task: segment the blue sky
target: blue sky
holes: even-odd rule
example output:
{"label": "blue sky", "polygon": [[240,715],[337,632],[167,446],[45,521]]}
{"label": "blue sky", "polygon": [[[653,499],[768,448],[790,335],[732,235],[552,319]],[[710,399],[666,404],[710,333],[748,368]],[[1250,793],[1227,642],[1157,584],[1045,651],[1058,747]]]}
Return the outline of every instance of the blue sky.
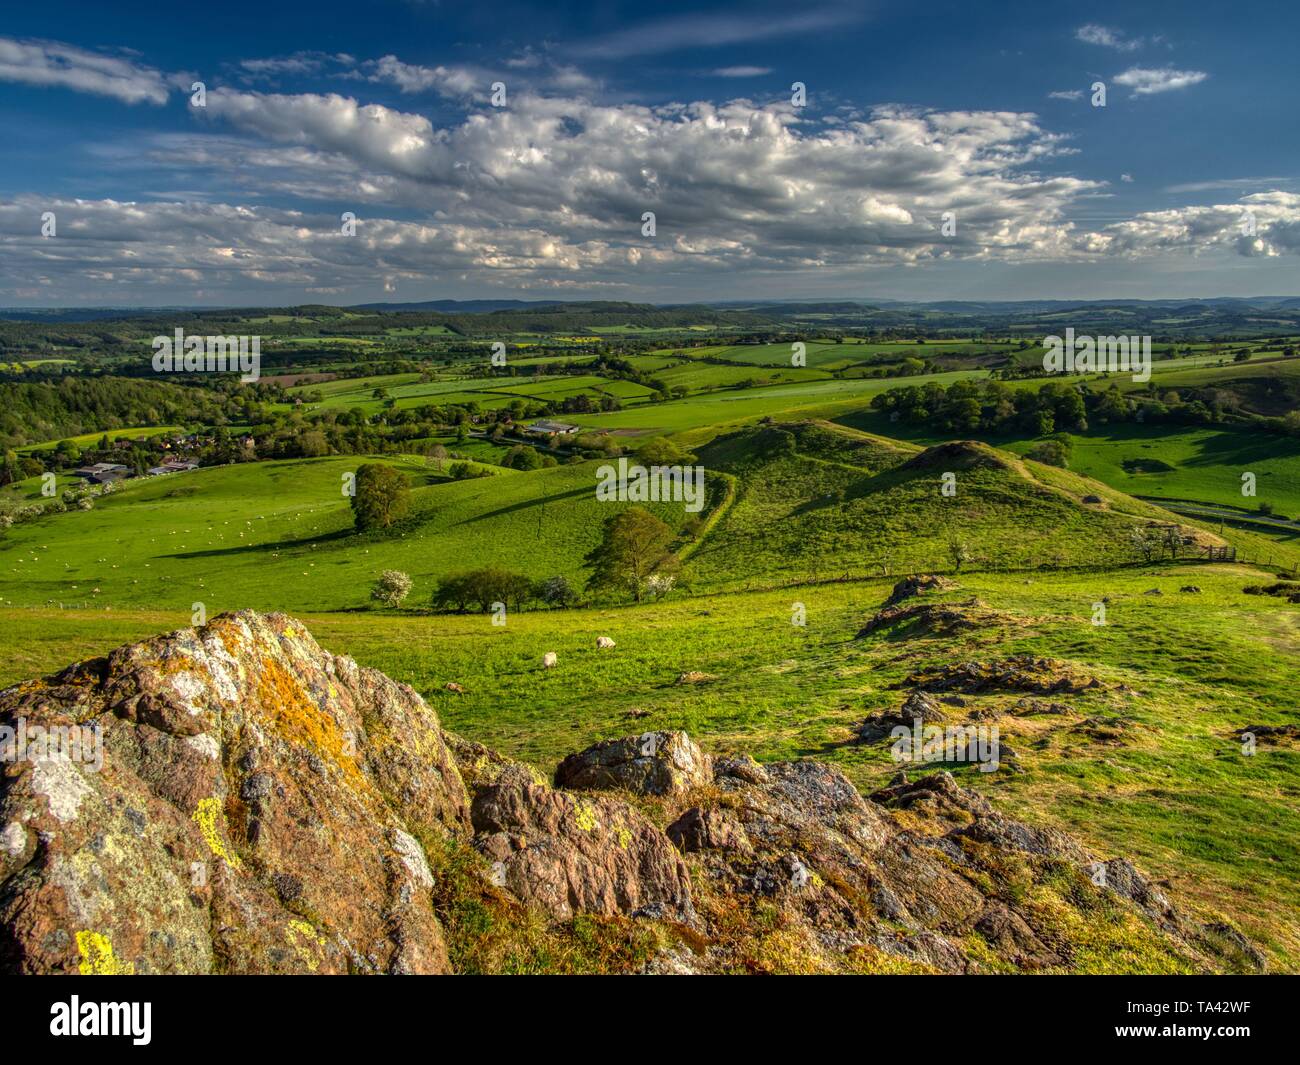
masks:
{"label": "blue sky", "polygon": [[[1097,4],[837,3],[736,5],[519,3],[222,4],[219,8],[49,2],[6,13],[0,41],[0,305],[272,304],[498,296],[654,300],[777,298],[943,299],[1160,297],[1299,293],[1300,209],[1294,44],[1300,22],[1294,3]],[[1095,82],[1106,84],[1106,107],[1092,106]],[[644,212],[654,212],[655,234],[642,233]],[[791,99],[794,82],[806,85],[806,102]]]}

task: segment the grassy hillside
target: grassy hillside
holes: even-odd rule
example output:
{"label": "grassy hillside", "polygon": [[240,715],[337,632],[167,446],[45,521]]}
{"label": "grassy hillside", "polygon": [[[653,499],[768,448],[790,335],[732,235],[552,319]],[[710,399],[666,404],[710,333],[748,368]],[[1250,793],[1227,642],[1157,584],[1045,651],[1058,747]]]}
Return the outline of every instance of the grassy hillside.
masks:
{"label": "grassy hillside", "polygon": [[[90,511],[72,511],[13,526],[0,541],[0,596],[6,604],[92,603],[107,610],[161,606],[189,609],[189,603],[204,602],[209,613],[241,606],[290,610],[342,610],[365,606],[373,580],[386,568],[402,569],[416,580],[412,603],[426,604],[438,577],[494,563],[540,578],[558,574],[581,580],[583,555],[598,542],[603,519],[621,504],[595,500],[596,462],[545,469],[523,474],[491,466],[493,477],[452,482],[415,458],[337,458],[258,463],[208,469],[125,484]],[[411,515],[389,535],[356,535],[348,498],[342,494],[343,476],[365,461],[379,461],[399,467],[413,482]],[[687,518],[680,504],[649,504],[676,528]]]}
{"label": "grassy hillside", "polygon": [[[1096,426],[1085,432],[1072,432],[1069,466],[1073,472],[1101,481],[1127,494],[1177,500],[1194,500],[1250,510],[1267,501],[1282,516],[1300,516],[1300,450],[1284,437],[1235,426],[1169,426],[1126,423]],[[885,413],[856,411],[837,420],[846,426],[876,433],[890,432],[920,447],[944,442],[944,435],[891,422]],[[1038,443],[1038,438],[1018,435],[988,437],[989,444],[1023,455]],[[1242,473],[1255,473],[1256,496],[1242,496]]]}
{"label": "grassy hillside", "polygon": [[[72,510],[13,526],[0,541],[0,600],[17,605],[86,604],[116,609],[204,603],[209,612],[239,606],[301,610],[355,609],[367,605],[370,585],[382,569],[403,569],[417,582],[410,605],[425,605],[439,577],[493,562],[538,578],[561,574],[580,584],[586,578],[582,558],[596,542],[611,505],[595,499],[596,460],[523,473],[490,466],[493,477],[453,482],[416,457],[380,459],[402,469],[413,485],[411,513],[393,532],[356,535],[342,479],[366,459],[339,458],[243,464],[125,483],[89,511]],[[1172,519],[1157,509],[1068,473],[1026,463],[980,444],[946,445],[927,451],[823,423],[755,427],[724,435],[697,449],[705,469],[733,477],[733,503],[690,554],[686,577],[696,590],[958,566],[953,545],[961,545],[966,569],[1016,569],[1134,562],[1129,532],[1138,521]],[[675,529],[689,518],[679,503],[651,505]],[[956,495],[941,492],[945,473],[955,475]],[[1090,493],[1103,495],[1101,505],[1081,502]]]}
{"label": "grassy hillside", "polygon": [[[691,560],[691,575],[696,586],[715,587],[937,569],[1021,569],[1134,564],[1140,557],[1130,542],[1130,531],[1141,522],[1178,520],[1167,513],[1069,473],[1018,460],[979,443],[947,444],[924,450],[826,425],[788,424],[752,429],[721,437],[699,451],[706,465],[737,475],[740,485],[735,503]],[[951,473],[955,495],[943,493],[944,475]],[[1101,503],[1083,503],[1085,496],[1098,496]]]}

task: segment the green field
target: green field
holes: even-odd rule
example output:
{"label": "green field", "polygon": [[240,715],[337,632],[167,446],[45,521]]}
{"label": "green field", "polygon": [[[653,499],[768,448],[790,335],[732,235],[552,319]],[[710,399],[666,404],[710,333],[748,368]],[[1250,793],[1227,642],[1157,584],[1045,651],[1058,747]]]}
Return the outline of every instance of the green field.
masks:
{"label": "green field", "polygon": [[[342,494],[343,477],[368,459],[340,458],[244,464],[126,483],[91,510],[51,515],[12,527],[0,542],[0,596],[6,604],[31,605],[90,603],[112,610],[205,603],[209,614],[246,605],[266,610],[342,610],[366,606],[371,585],[380,571],[393,567],[410,573],[417,583],[412,599],[426,604],[439,577],[495,562],[537,577],[581,575],[581,557],[595,545],[609,506],[594,497],[596,462],[557,467],[524,475],[492,466],[494,477],[452,482],[418,459],[385,456],[375,460],[399,467],[414,483],[411,515],[395,535],[369,538],[354,535],[349,501]],[[680,524],[686,517],[680,505],[654,505],[671,523]]]}
{"label": "green field", "polygon": [[[96,446],[106,435],[111,442],[120,439],[140,439],[169,433],[183,431],[182,427],[174,425],[160,425],[117,429],[94,433],[88,433],[66,438],[80,449]],[[50,441],[42,443],[28,445],[15,449],[20,453],[28,453],[57,446],[60,441]]]}

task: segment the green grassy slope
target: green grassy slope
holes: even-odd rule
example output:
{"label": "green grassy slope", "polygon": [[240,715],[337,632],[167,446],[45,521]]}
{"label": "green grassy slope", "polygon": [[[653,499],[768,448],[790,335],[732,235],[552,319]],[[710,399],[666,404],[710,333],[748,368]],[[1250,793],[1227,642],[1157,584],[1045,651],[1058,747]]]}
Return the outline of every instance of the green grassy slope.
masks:
{"label": "green grassy slope", "polygon": [[[595,499],[596,462],[518,473],[493,467],[494,477],[454,482],[439,477],[420,460],[387,456],[378,459],[338,458],[245,464],[127,483],[88,512],[72,511],[13,526],[0,541],[0,598],[7,604],[93,603],[102,608],[185,607],[203,601],[209,613],[241,606],[290,610],[339,610],[365,606],[372,582],[384,568],[402,569],[416,580],[411,602],[426,604],[438,577],[495,562],[538,578],[559,574],[581,580],[583,556],[599,539],[602,520],[620,505]],[[411,515],[391,535],[355,535],[349,501],[342,493],[342,476],[366,461],[382,461],[400,467],[414,483]],[[677,528],[688,517],[680,504],[648,504]]]}
{"label": "green grassy slope", "polygon": [[[793,424],[747,430],[719,438],[698,452],[705,464],[739,476],[738,500],[691,559],[690,574],[695,587],[719,587],[926,570],[951,570],[956,564],[950,545],[958,542],[967,548],[966,568],[999,569],[1130,564],[1141,558],[1130,542],[1130,530],[1147,520],[1175,521],[1172,515],[1069,473],[1021,461],[979,443],[945,444],[924,451],[828,426]],[[954,474],[955,495],[943,495],[944,474]],[[1083,504],[1084,496],[1101,497],[1101,504]]]}
{"label": "green grassy slope", "polygon": [[[1070,470],[1102,482],[1126,494],[1174,500],[1191,500],[1248,510],[1269,502],[1279,516],[1300,517],[1300,447],[1284,436],[1236,427],[1194,427],[1121,424],[1096,426],[1084,433],[1071,433]],[[890,423],[887,416],[876,412],[858,411],[838,419],[845,426],[870,431],[896,433],[914,445],[927,446],[942,442],[945,436]],[[1023,436],[988,437],[991,444],[1023,456],[1040,440]],[[1243,473],[1255,473],[1255,497],[1242,496]]]}

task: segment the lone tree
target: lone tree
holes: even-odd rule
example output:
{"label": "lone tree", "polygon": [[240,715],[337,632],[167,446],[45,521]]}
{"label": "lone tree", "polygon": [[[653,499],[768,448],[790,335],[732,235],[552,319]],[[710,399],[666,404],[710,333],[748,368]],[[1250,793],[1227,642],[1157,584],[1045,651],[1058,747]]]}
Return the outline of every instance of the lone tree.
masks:
{"label": "lone tree", "polygon": [[628,592],[638,603],[644,596],[647,580],[654,574],[671,575],[678,566],[678,561],[668,548],[675,536],[672,528],[644,508],[632,507],[606,519],[601,542],[583,559],[594,570],[587,583],[587,590],[593,592],[606,590]]}
{"label": "lone tree", "polygon": [[412,579],[406,573],[394,570],[384,570],[372,589],[370,598],[391,607],[398,607],[411,591],[412,585]]}
{"label": "lone tree", "polygon": [[360,531],[387,528],[406,514],[409,507],[409,486],[405,476],[392,467],[379,464],[364,464],[356,471],[355,492],[351,500],[356,528]]}
{"label": "lone tree", "polygon": [[434,467],[440,473],[443,471],[444,463],[448,457],[447,449],[440,443],[435,443],[426,450],[425,460],[426,465]]}

